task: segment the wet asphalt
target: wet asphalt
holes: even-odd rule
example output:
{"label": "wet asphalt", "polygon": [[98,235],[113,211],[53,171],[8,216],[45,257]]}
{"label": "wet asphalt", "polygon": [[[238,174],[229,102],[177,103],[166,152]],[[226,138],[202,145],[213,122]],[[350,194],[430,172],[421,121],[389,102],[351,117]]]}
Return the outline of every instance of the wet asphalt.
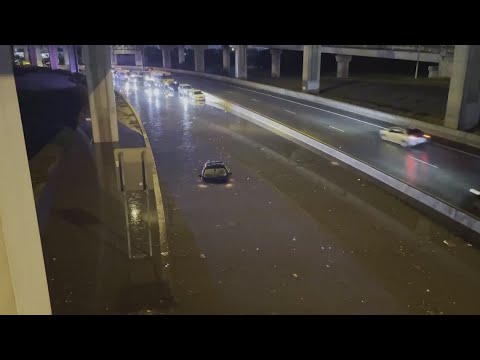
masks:
{"label": "wet asphalt", "polygon": [[[141,88],[126,90],[120,82],[117,87],[139,112],[150,139],[165,200],[171,260],[171,280],[177,304],[168,312],[177,314],[480,314],[480,255],[474,239],[444,224],[429,213],[422,212],[369,181],[366,177],[342,166],[336,162],[231,114],[205,104],[195,104],[188,100],[161,90],[153,91]],[[203,184],[197,175],[206,160],[224,160],[234,172],[229,184]]]}

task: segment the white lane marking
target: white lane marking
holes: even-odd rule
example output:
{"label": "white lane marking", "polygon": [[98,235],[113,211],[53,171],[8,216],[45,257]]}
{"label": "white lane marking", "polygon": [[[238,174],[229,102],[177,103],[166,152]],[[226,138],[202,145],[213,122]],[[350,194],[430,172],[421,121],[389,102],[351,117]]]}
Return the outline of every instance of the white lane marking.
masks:
{"label": "white lane marking", "polygon": [[438,168],[437,166],[429,163],[422,160],[409,155],[409,157],[415,160],[430,166],[435,167],[433,168]]}
{"label": "white lane marking", "polygon": [[448,146],[438,143],[434,142],[430,142],[436,145],[450,149],[464,154],[467,155],[471,155],[469,156],[475,157],[480,159],[480,156],[470,153],[466,152],[462,150],[458,149]]}
{"label": "white lane marking", "polygon": [[285,109],[283,110],[285,111],[292,114],[296,115],[296,113],[292,111]]}
{"label": "white lane marking", "polygon": [[256,102],[260,102],[260,101],[253,98],[251,98],[251,100]]}
{"label": "white lane marking", "polygon": [[345,115],[331,111],[324,109],[301,103],[287,99],[264,93],[249,89],[243,88],[241,87],[228,84],[229,86],[257,93],[279,99],[285,101],[312,108],[321,111],[325,112],[330,113],[344,117],[363,123],[382,129],[384,129],[384,127],[365,121],[361,120]]}
{"label": "white lane marking", "polygon": [[470,189],[469,191],[474,194],[476,195],[480,195],[480,191],[479,191],[475,189]]}
{"label": "white lane marking", "polygon": [[344,132],[344,130],[337,128],[333,126],[329,125],[329,127],[338,131],[343,132]]}

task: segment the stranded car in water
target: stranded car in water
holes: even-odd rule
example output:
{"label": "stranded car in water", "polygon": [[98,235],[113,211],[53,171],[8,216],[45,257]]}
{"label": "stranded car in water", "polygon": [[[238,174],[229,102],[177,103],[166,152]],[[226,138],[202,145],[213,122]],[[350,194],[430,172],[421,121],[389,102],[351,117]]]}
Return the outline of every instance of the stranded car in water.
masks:
{"label": "stranded car in water", "polygon": [[232,172],[224,162],[220,161],[210,161],[210,160],[205,163],[203,168],[199,176],[204,182],[227,182],[232,174]]}

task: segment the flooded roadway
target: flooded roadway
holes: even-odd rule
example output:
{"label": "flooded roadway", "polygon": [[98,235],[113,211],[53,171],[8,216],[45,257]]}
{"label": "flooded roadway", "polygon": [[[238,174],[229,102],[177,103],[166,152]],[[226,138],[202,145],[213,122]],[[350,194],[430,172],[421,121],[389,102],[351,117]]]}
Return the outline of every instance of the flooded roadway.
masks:
{"label": "flooded roadway", "polygon": [[[365,177],[313,152],[238,117],[207,105],[196,105],[176,95],[168,96],[162,92],[119,88],[138,111],[148,133],[157,165],[160,183],[166,202],[172,281],[176,304],[170,311],[175,314],[463,314],[480,313],[480,251],[467,240],[368,181]],[[234,173],[227,185],[203,184],[197,175],[206,160],[225,160]]]}

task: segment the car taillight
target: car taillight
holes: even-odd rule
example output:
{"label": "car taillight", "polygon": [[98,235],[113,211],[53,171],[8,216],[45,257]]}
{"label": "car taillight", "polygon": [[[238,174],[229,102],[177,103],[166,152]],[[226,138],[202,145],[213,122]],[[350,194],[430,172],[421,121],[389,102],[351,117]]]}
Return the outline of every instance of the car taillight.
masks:
{"label": "car taillight", "polygon": [[427,134],[423,134],[423,137],[427,139],[430,139],[431,137],[431,136]]}

